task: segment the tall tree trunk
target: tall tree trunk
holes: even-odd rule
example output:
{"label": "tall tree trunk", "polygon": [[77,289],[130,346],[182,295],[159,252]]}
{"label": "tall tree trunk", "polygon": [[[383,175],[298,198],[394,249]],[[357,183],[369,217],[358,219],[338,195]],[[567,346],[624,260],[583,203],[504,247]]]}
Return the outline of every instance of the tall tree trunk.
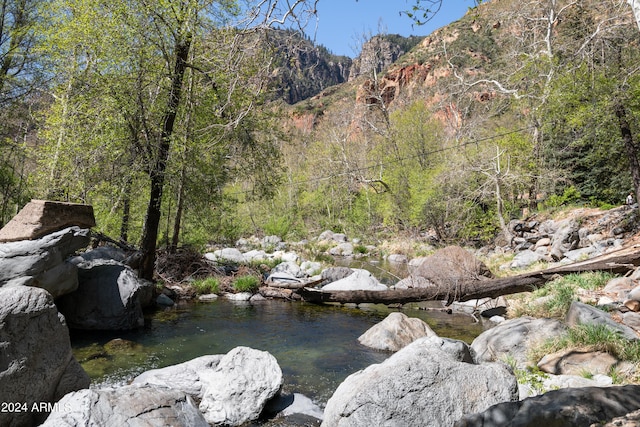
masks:
{"label": "tall tree trunk", "polygon": [[183,166],[179,183],[178,198],[173,231],[171,242],[169,246],[169,252],[174,254],[178,246],[183,213],[184,209],[184,191],[186,176],[186,166]]}
{"label": "tall tree trunk", "polygon": [[130,209],[131,197],[130,197],[132,185],[132,177],[128,176],[125,182],[124,196],[123,201],[123,207],[121,223],[120,236],[120,240],[125,244],[128,240],[128,235],[130,220]]}
{"label": "tall tree trunk", "polygon": [[627,154],[629,165],[634,187],[634,192],[636,196],[636,201],[640,203],[640,162],[638,158],[638,146],[637,141],[635,141],[627,115],[627,111],[621,100],[617,100],[615,106],[615,112],[618,122],[622,138]]}
{"label": "tall tree trunk", "polygon": [[67,136],[67,132],[69,113],[70,98],[73,86],[74,76],[76,68],[76,63],[74,57],[74,65],[69,77],[65,91],[58,99],[62,106],[61,118],[57,134],[55,151],[54,151],[49,173],[50,184],[51,186],[48,191],[47,196],[48,199],[59,200],[63,194],[63,190],[60,186],[60,175],[58,170],[59,164],[60,152]]}
{"label": "tall tree trunk", "polygon": [[165,180],[165,174],[171,146],[171,138],[179,105],[184,77],[191,44],[191,36],[187,35],[182,39],[177,40],[175,48],[176,55],[171,87],[166,110],[163,117],[162,130],[159,137],[157,154],[154,164],[150,165],[149,175],[150,179],[150,196],[145,219],[141,244],[142,258],[139,277],[149,280],[153,279],[155,265],[157,240],[161,215],[161,204]]}
{"label": "tall tree trunk", "polygon": [[[195,79],[192,71],[188,75],[188,81],[186,98],[186,110],[183,139],[182,164],[178,186],[178,197],[172,236],[168,249],[170,253],[175,253],[179,243],[180,233],[184,211],[185,197],[185,191],[187,175],[186,165],[187,159],[187,155],[189,148],[189,144],[192,138],[192,128],[194,109],[194,89]],[[190,60],[193,61],[193,53]]]}

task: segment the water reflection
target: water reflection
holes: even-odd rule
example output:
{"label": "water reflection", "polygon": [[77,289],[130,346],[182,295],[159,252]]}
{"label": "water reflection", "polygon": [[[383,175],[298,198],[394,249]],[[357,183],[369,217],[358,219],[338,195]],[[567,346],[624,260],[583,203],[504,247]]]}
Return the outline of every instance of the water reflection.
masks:
{"label": "water reflection", "polygon": [[[147,326],[142,330],[118,333],[72,332],[72,344],[76,356],[93,380],[92,387],[128,383],[133,377],[146,370],[183,362],[202,355],[226,353],[236,346],[245,346],[268,351],[276,357],[284,375],[284,393],[303,393],[323,407],[336,388],[348,375],[371,364],[382,362],[390,353],[374,351],[360,345],[356,339],[370,327],[384,319],[393,310],[383,306],[370,306],[354,308],[277,300],[254,303],[238,303],[222,299],[211,303],[194,303],[155,313],[147,319]],[[404,311],[408,316],[422,318],[441,336],[456,338],[469,342],[482,331],[482,325],[475,323],[469,316],[429,312],[414,309]],[[127,346],[111,352],[104,351],[102,345],[115,338],[133,341],[141,346]]]}

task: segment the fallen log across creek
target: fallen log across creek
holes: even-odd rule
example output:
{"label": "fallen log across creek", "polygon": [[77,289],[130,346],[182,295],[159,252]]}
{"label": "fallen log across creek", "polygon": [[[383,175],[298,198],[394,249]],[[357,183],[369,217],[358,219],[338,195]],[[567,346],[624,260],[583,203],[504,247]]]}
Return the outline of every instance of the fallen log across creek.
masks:
{"label": "fallen log across creek", "polygon": [[413,302],[436,300],[446,300],[449,304],[455,301],[465,301],[484,298],[494,298],[505,295],[532,291],[541,287],[558,276],[576,273],[599,271],[605,271],[617,274],[625,274],[640,265],[640,245],[634,245],[587,260],[504,278],[463,280],[445,285],[422,288],[396,289],[381,291],[356,290],[352,291],[327,291],[306,287],[296,290],[302,297],[304,301],[316,303],[350,303],[401,304]]}

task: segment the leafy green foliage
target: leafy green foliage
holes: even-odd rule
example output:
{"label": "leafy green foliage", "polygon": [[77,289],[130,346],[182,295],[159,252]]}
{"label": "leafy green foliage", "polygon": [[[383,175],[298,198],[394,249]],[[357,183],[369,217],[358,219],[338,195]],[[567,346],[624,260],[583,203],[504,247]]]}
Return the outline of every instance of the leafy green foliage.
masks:
{"label": "leafy green foliage", "polygon": [[219,279],[212,277],[207,277],[209,278],[195,280],[192,284],[192,286],[195,290],[198,295],[209,294],[217,294],[220,289],[220,283]]}
{"label": "leafy green foliage", "polygon": [[281,237],[282,239],[286,239],[292,227],[292,220],[285,216],[273,216],[265,223],[263,227],[264,231],[267,235],[273,235]]}
{"label": "leafy green foliage", "polygon": [[251,275],[247,275],[245,276],[241,276],[235,279],[232,283],[234,289],[239,292],[256,292],[260,284],[260,281],[258,277]]}
{"label": "leafy green foliage", "polygon": [[[488,2],[423,43],[417,38],[383,37],[411,52],[401,59],[393,75],[324,88],[306,66],[293,67],[290,81],[300,85],[276,87],[282,80],[266,65],[317,64],[318,73],[348,62],[320,48],[316,51],[283,49],[291,41],[300,48],[300,34],[288,30],[275,32],[263,49],[256,31],[248,35],[226,25],[241,11],[237,1],[187,1],[179,3],[193,12],[184,16],[174,1],[146,2],[54,0],[33,11],[26,39],[17,49],[36,77],[35,69],[48,71],[48,84],[28,98],[23,91],[9,92],[22,98],[2,111],[0,155],[1,222],[31,195],[93,204],[100,229],[114,236],[126,228],[129,241],[139,240],[148,206],[161,206],[158,233],[162,244],[172,245],[174,235],[180,235],[180,242],[202,246],[212,240],[229,243],[246,234],[263,233],[302,238],[326,229],[356,234],[435,233],[441,242],[488,243],[505,222],[535,207],[536,196],[547,195],[547,208],[585,201],[603,207],[619,205],[634,185],[629,175],[629,150],[621,141],[621,123],[615,111],[621,106],[633,136],[640,128],[639,33],[608,4],[587,1],[564,8],[547,39],[544,24],[554,3]],[[159,156],[174,66],[176,39],[190,27],[193,31],[179,104],[168,111],[176,115],[165,158]],[[149,205],[149,180],[166,161],[162,198]],[[322,88],[322,95],[289,108],[270,103],[275,93],[292,100]],[[409,16],[419,20],[436,11],[440,1],[418,1]],[[6,83],[15,89],[25,89],[24,73],[3,82],[0,101],[7,97]],[[197,25],[180,25],[197,15]],[[12,56],[3,49],[0,62]]]}
{"label": "leafy green foliage", "polygon": [[544,203],[546,207],[551,208],[558,208],[564,205],[568,205],[577,201],[581,198],[580,194],[575,186],[569,186],[563,190],[562,195],[552,194],[546,199]]}

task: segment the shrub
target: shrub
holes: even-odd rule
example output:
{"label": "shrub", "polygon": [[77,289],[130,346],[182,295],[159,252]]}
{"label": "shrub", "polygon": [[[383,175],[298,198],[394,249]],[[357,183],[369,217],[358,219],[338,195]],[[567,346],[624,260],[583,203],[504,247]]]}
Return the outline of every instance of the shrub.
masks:
{"label": "shrub", "polygon": [[557,208],[563,205],[574,203],[580,199],[580,193],[573,185],[564,189],[562,196],[557,194],[550,195],[544,203],[546,207],[551,208]]}
{"label": "shrub", "polygon": [[214,293],[218,293],[219,289],[220,283],[218,279],[213,277],[209,277],[204,279],[199,279],[193,282],[192,285],[198,295]]}
{"label": "shrub", "polygon": [[361,244],[359,244],[354,247],[354,252],[360,254],[366,254],[368,251],[366,246]]}
{"label": "shrub", "polygon": [[241,276],[234,280],[232,284],[235,290],[239,292],[254,292],[258,289],[260,282],[259,278],[255,276],[251,275]]}
{"label": "shrub", "polygon": [[282,238],[286,238],[292,228],[293,222],[291,219],[286,216],[276,216],[268,219],[263,227],[264,232],[268,235],[274,235],[278,236]]}

